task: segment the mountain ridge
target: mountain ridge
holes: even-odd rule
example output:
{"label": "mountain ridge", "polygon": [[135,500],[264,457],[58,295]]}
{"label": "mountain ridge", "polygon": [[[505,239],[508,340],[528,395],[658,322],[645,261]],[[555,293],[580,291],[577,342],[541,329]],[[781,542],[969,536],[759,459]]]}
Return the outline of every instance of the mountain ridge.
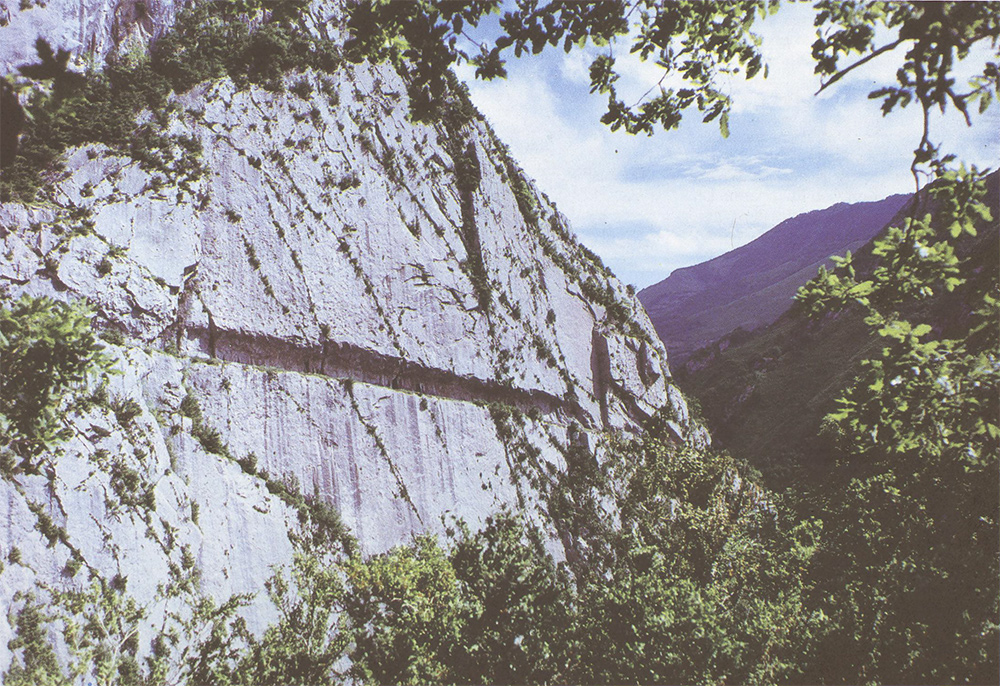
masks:
{"label": "mountain ridge", "polygon": [[[697,400],[719,443],[761,471],[771,487],[781,490],[800,478],[808,482],[820,479],[834,464],[828,438],[820,432],[823,417],[836,409],[836,397],[853,382],[863,360],[876,356],[885,342],[872,334],[857,311],[850,310],[813,322],[792,306],[773,323],[751,332],[736,330],[701,349],[675,370],[675,377],[685,392]],[[975,237],[963,236],[956,248],[966,282],[951,292],[946,291],[906,304],[904,314],[912,320],[929,324],[945,338],[957,334],[967,327],[969,293],[987,290],[987,285],[998,283],[1000,237],[997,220],[1000,215],[1000,173],[993,171],[986,179],[988,192],[984,201],[994,214],[992,222],[980,222]],[[878,261],[872,254],[873,242],[883,231],[855,251],[853,263],[861,280],[875,269]],[[795,421],[787,421],[787,407],[795,407]],[[897,216],[884,229],[897,223]]]}
{"label": "mountain ridge", "polygon": [[857,249],[878,232],[903,206],[910,195],[898,194],[879,201],[858,203],[838,203],[827,208],[804,213],[785,220],[749,243],[705,262],[676,270],[664,280],[640,291],[638,295],[675,364],[682,364],[698,349],[739,328],[751,330],[775,321],[789,306],[796,290],[814,276],[819,266],[827,262],[830,256]]}

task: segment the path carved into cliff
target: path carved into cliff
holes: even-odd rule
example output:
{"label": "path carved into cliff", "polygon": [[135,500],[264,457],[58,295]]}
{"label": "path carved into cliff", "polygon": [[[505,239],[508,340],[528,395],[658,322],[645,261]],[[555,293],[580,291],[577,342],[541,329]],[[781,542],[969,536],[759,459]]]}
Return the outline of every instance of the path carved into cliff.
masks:
{"label": "path carved into cliff", "polygon": [[579,404],[539,389],[523,389],[495,381],[460,375],[451,371],[426,366],[416,362],[366,349],[349,343],[327,342],[321,345],[303,346],[271,336],[197,328],[186,328],[186,336],[197,343],[202,352],[224,361],[276,368],[284,371],[319,374],[336,379],[346,379],[396,390],[448,399],[478,403],[500,403],[516,407],[524,413],[535,409],[561,423],[577,420],[584,428],[596,429],[595,419]]}

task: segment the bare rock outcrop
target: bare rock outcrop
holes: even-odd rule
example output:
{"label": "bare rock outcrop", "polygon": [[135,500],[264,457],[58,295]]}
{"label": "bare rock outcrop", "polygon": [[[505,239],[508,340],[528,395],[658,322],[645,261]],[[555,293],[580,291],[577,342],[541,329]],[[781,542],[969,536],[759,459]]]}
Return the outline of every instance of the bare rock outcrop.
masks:
{"label": "bare rock outcrop", "polygon": [[[24,293],[93,303],[96,326],[113,340],[120,370],[89,410],[72,418],[75,434],[49,474],[0,483],[0,556],[20,560],[0,570],[0,604],[11,608],[16,593],[44,583],[76,583],[64,572],[70,560],[128,580],[128,591],[159,618],[178,600],[162,593],[189,564],[197,567],[203,591],[216,598],[259,590],[272,565],[289,560],[299,516],[283,493],[295,492],[332,505],[368,553],[405,542],[416,532],[442,530],[442,515],[460,516],[475,525],[502,506],[518,508],[561,540],[547,512],[547,484],[564,471],[567,446],[582,439],[599,452],[602,434],[631,429],[666,403],[673,405],[678,435],[707,440],[688,418],[683,398],[671,387],[665,352],[639,303],[598,259],[576,242],[564,216],[521,175],[485,122],[473,116],[456,128],[410,121],[405,82],[391,67],[345,63],[331,74],[308,70],[286,75],[283,93],[216,80],[171,97],[166,130],[198,151],[198,168],[153,170],[97,144],[70,150],[42,205],[0,205],[0,287],[9,299]],[[49,2],[21,10],[8,7],[0,34],[0,66],[8,70],[31,58],[36,33],[51,37],[52,44],[105,55],[130,40],[148,41],[169,24],[180,2]],[[260,629],[272,618],[261,600],[245,611],[251,626]],[[9,661],[10,624],[0,615],[0,671]],[[38,527],[40,511],[66,533],[55,541]],[[478,179],[462,178],[461,155],[478,162]],[[524,188],[535,206],[524,212]]]}
{"label": "bare rock outcrop", "polygon": [[52,45],[72,52],[77,66],[82,67],[88,63],[101,64],[109,54],[132,49],[142,49],[158,37],[172,25],[176,12],[186,4],[183,0],[1,0],[0,5],[0,30],[4,39],[0,51],[0,74],[15,73],[16,68],[35,59],[35,40],[41,36]]}

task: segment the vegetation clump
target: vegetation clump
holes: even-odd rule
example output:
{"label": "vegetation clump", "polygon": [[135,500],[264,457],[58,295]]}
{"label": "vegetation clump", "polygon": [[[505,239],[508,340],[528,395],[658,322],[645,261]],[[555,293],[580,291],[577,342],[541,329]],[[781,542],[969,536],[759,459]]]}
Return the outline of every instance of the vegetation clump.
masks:
{"label": "vegetation clump", "polygon": [[[22,134],[14,156],[5,154],[0,179],[0,201],[33,202],[52,174],[57,173],[61,154],[69,147],[99,143],[139,161],[144,168],[176,181],[182,190],[191,191],[191,183],[202,175],[200,141],[183,135],[162,134],[172,111],[169,101],[170,92],[183,93],[202,82],[228,76],[241,88],[254,84],[272,90],[282,90],[285,72],[310,68],[333,72],[340,64],[339,48],[329,42],[312,36],[300,26],[301,13],[307,4],[304,0],[211,0],[191,4],[179,12],[174,26],[155,43],[148,54],[128,54],[110,59],[103,69],[77,73],[69,70],[69,54],[61,49],[57,55],[44,37],[38,40],[39,63],[21,66],[18,87],[29,89]],[[147,122],[137,123],[137,115],[145,109],[154,114]],[[295,92],[306,92],[302,80],[295,83]]]}
{"label": "vegetation clump", "polygon": [[35,473],[39,469],[43,456],[68,438],[71,432],[62,414],[63,403],[74,394],[97,372],[110,369],[111,363],[91,326],[92,312],[84,306],[67,304],[49,299],[23,296],[7,306],[0,306],[0,471],[6,478],[22,472]]}

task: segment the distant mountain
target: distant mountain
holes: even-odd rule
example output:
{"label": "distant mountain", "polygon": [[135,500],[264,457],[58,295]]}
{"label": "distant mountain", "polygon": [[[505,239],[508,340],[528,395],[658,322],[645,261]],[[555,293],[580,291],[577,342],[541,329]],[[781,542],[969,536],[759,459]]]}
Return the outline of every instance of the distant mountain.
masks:
{"label": "distant mountain", "polygon": [[704,263],[674,271],[668,278],[643,290],[638,294],[667,350],[673,368],[677,369],[695,351],[740,328],[749,331],[772,323],[788,309],[798,288],[812,278],[829,257],[859,248],[874,236],[895,216],[910,196],[901,193],[876,202],[850,204],[840,203],[826,209],[802,214],[784,221],[750,243]]}
{"label": "distant mountain", "polygon": [[[770,487],[779,490],[804,477],[820,483],[833,458],[826,439],[819,430],[823,416],[836,408],[835,401],[858,373],[861,361],[876,354],[883,341],[871,335],[858,312],[849,310],[816,322],[806,319],[798,308],[792,308],[770,325],[752,332],[736,331],[703,348],[683,365],[671,365],[683,391],[696,399],[716,444],[759,469]],[[960,337],[967,329],[973,295],[1000,281],[1000,176],[996,171],[989,177],[986,203],[993,211],[993,222],[979,224],[977,237],[964,236],[957,246],[966,283],[951,292],[941,292],[928,299],[908,304],[901,314],[915,321],[931,324],[942,337]],[[877,264],[871,241],[856,251],[854,263],[860,276],[872,273]]]}

